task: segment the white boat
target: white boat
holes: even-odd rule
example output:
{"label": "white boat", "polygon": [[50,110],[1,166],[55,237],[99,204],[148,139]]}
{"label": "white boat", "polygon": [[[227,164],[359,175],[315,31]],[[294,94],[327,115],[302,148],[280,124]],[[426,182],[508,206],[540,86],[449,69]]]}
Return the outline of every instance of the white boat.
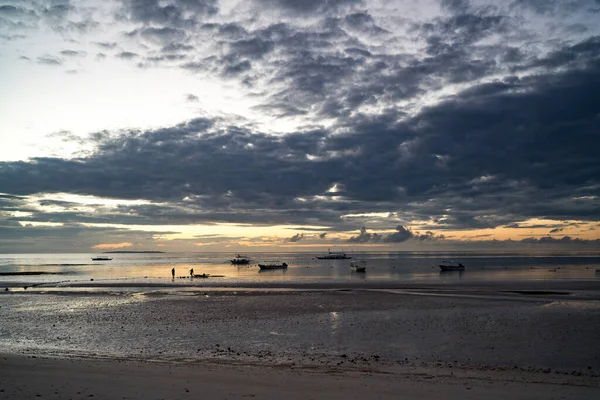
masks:
{"label": "white boat", "polygon": [[347,254],[342,251],[343,252],[331,252],[329,248],[328,250],[328,254],[323,256],[318,256],[315,258],[320,259],[329,260],[346,259],[350,259],[353,257],[346,255]]}
{"label": "white boat", "polygon": [[461,263],[459,262],[443,261],[443,263],[438,265],[440,266],[441,271],[461,271],[465,270],[465,266]]}
{"label": "white boat", "polygon": [[366,261],[362,260],[358,261],[354,261],[350,263],[350,268],[352,272],[355,272],[362,273],[366,272]]}
{"label": "white boat", "polygon": [[288,265],[287,263],[283,262],[284,263],[274,262],[266,262],[264,263],[259,263],[258,265],[261,270],[278,269],[286,269]]}
{"label": "white boat", "polygon": [[96,257],[91,257],[92,261],[109,261],[113,259],[106,256],[98,256]]}

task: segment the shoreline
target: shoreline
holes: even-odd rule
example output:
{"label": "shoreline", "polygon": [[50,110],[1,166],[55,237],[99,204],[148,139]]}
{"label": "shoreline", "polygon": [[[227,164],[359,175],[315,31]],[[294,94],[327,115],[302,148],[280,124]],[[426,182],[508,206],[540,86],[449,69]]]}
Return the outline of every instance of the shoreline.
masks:
{"label": "shoreline", "polygon": [[[130,277],[73,279],[58,281],[2,281],[0,274],[0,287],[15,287],[25,284],[32,286],[42,286],[47,288],[90,287],[169,287],[178,288],[182,287],[201,288],[207,287],[240,288],[302,288],[321,289],[358,288],[387,289],[420,288],[463,288],[467,289],[482,288],[493,290],[519,290],[525,288],[555,290],[568,290],[567,288],[575,290],[596,290],[600,292],[600,279],[533,279],[525,280],[513,279],[491,280],[464,280],[456,281],[452,280],[438,281],[412,279],[408,280],[392,280],[381,278],[367,278],[358,280],[338,279],[322,279],[304,278],[284,279],[272,278],[267,280],[259,279],[243,279],[226,277],[219,275],[192,278],[188,276],[166,277]],[[11,274],[10,276],[60,275],[60,273],[36,273]]]}
{"label": "shoreline", "polygon": [[384,280],[358,281],[318,281],[306,280],[284,281],[240,281],[217,278],[213,279],[196,279],[190,280],[163,278],[138,279],[134,278],[105,279],[55,282],[0,282],[0,296],[7,295],[34,294],[40,295],[51,294],[61,295],[106,294],[155,294],[159,293],[184,294],[204,294],[233,292],[266,293],[360,291],[377,291],[395,293],[400,295],[445,297],[452,298],[463,298],[532,301],[579,301],[600,302],[600,281],[578,280],[540,280],[520,281],[516,280],[455,282],[392,282]]}

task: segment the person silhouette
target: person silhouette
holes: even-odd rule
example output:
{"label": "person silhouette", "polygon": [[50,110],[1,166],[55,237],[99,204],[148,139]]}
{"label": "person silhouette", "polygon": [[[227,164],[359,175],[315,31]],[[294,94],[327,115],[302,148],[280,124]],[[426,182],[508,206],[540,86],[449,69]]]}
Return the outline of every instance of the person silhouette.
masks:
{"label": "person silhouette", "polygon": [[172,274],[172,279],[176,278],[175,277],[175,268],[172,268],[171,272]]}
{"label": "person silhouette", "polygon": [[194,269],[192,269],[194,268],[190,269],[189,274],[190,272],[190,278],[193,279],[194,275]]}

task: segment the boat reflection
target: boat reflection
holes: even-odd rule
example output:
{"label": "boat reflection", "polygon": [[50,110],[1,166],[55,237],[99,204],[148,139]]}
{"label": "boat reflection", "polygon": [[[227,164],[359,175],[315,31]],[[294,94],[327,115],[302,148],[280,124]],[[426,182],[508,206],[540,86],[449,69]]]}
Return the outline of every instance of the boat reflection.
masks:
{"label": "boat reflection", "polygon": [[439,272],[439,276],[442,278],[450,278],[455,277],[462,278],[462,277],[465,272],[465,270],[442,270]]}
{"label": "boat reflection", "polygon": [[258,272],[260,274],[279,274],[281,273],[285,275],[287,272],[287,268],[273,268],[271,269],[259,269]]}

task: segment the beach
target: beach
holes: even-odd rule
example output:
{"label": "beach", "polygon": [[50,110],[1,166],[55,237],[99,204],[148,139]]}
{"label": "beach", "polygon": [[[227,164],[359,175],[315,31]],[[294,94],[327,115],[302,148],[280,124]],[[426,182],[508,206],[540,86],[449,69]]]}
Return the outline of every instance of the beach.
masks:
{"label": "beach", "polygon": [[60,399],[188,399],[198,398],[215,399],[255,398],[260,399],[415,399],[505,399],[509,397],[516,399],[597,399],[598,387],[587,380],[553,375],[503,371],[484,372],[474,371],[456,371],[444,369],[408,369],[396,372],[331,368],[324,369],[201,362],[181,364],[114,360],[64,359],[0,357],[2,372],[0,398],[21,399],[47,398]]}
{"label": "beach", "polygon": [[56,398],[216,398],[471,398],[594,398],[600,395],[600,286],[597,281],[544,281],[443,284],[387,282],[255,283],[236,284],[200,279],[185,285],[165,279],[139,285],[96,281],[57,287],[3,292],[0,296],[0,357],[3,374],[0,378],[0,398],[32,398],[36,396]]}

